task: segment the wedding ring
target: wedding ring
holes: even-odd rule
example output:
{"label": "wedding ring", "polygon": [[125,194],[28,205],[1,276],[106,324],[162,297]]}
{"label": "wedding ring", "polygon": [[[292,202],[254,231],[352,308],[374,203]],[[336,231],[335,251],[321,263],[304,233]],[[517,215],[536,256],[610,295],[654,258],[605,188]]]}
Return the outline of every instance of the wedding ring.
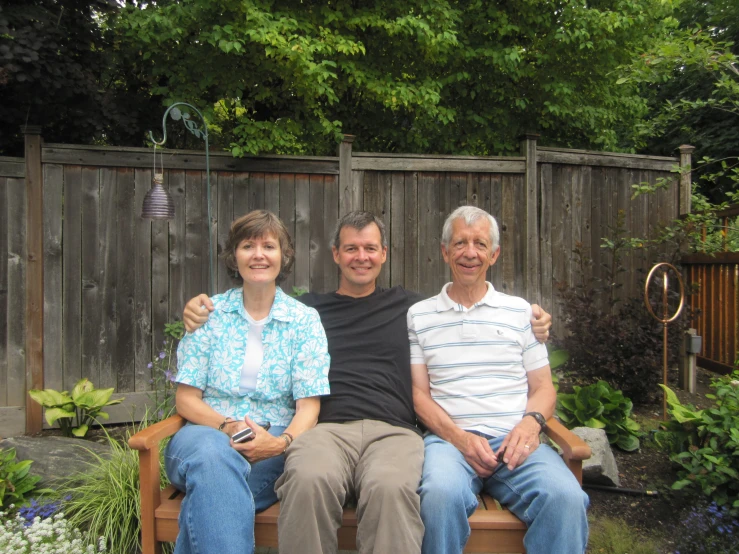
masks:
{"label": "wedding ring", "polygon": [[524,445],[525,450],[526,449],[530,449],[530,447],[527,443],[526,445]]}

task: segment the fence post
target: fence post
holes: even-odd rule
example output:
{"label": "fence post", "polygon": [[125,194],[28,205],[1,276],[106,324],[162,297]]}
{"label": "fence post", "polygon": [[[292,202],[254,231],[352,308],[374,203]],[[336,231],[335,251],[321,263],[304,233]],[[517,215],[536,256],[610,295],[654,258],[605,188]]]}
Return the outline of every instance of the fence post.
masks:
{"label": "fence post", "polygon": [[524,226],[526,234],[525,268],[526,274],[526,298],[528,302],[541,304],[541,273],[539,249],[539,196],[537,158],[537,141],[540,135],[532,133],[527,133],[520,138],[520,145],[521,155],[525,157],[525,180],[526,220]]}
{"label": "fence post", "polygon": [[681,170],[679,192],[679,215],[691,213],[692,177],[691,171],[692,159],[692,153],[696,147],[689,145],[682,145],[679,147],[680,155],[680,164]]}
{"label": "fence post", "polygon": [[22,126],[25,139],[25,178],[27,209],[26,222],[26,245],[27,255],[26,278],[26,308],[25,312],[26,332],[25,346],[26,352],[25,376],[26,384],[26,434],[40,433],[43,425],[43,414],[42,407],[31,399],[27,391],[31,389],[42,389],[44,382],[43,319],[44,286],[43,265],[43,186],[41,149],[42,143],[41,126]]}
{"label": "fence post", "polygon": [[355,136],[345,134],[338,148],[339,162],[339,215],[340,217],[351,211],[358,209],[359,205],[356,192],[353,187],[352,164],[352,146]]}

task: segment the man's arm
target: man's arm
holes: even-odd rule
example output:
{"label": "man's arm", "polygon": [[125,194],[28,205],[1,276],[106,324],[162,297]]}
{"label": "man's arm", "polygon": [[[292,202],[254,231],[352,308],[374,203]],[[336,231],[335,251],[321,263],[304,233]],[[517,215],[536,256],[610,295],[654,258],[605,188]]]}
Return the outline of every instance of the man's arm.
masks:
{"label": "man's arm", "polygon": [[183,312],[183,320],[186,331],[192,333],[203,325],[209,318],[210,312],[214,311],[214,306],[212,300],[205,294],[201,294],[188,301]]}
{"label": "man's arm", "polygon": [[414,408],[418,419],[432,432],[453,445],[462,453],[469,464],[480,477],[487,477],[491,475],[492,471],[498,464],[498,460],[489,445],[487,439],[460,429],[443,409],[431,398],[427,366],[423,364],[411,364]]}
{"label": "man's arm", "polygon": [[532,330],[538,341],[543,344],[548,340],[549,334],[549,330],[552,324],[552,318],[550,314],[545,311],[537,304],[531,305],[533,318],[531,320]]}
{"label": "man's arm", "polygon": [[[531,415],[522,419],[511,431],[506,437],[501,445],[501,449],[506,447],[506,453],[503,461],[508,464],[510,470],[522,464],[525,460],[539,445],[539,435],[542,430],[536,420]],[[528,388],[529,388],[526,412],[540,412],[547,420],[553,415],[556,403],[556,392],[552,383],[550,365],[527,372]]]}

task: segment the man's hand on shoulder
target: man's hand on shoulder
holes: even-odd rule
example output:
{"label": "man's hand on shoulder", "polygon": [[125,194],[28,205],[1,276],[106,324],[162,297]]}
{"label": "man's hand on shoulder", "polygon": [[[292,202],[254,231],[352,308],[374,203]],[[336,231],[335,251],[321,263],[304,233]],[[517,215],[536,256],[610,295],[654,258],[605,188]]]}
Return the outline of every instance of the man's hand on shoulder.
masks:
{"label": "man's hand on shoulder", "polygon": [[552,324],[552,316],[537,304],[532,304],[532,312],[533,318],[531,321],[533,332],[539,342],[544,343],[549,339],[549,330]]}
{"label": "man's hand on shoulder", "polygon": [[183,321],[187,332],[193,332],[202,326],[209,318],[210,312],[214,311],[214,306],[212,300],[205,294],[201,294],[188,301],[183,312]]}
{"label": "man's hand on shoulder", "polygon": [[498,464],[498,460],[489,445],[488,441],[484,438],[473,433],[462,431],[463,433],[458,440],[454,442],[454,446],[462,453],[466,460],[477,474],[482,478],[488,477],[492,474],[493,470]]}

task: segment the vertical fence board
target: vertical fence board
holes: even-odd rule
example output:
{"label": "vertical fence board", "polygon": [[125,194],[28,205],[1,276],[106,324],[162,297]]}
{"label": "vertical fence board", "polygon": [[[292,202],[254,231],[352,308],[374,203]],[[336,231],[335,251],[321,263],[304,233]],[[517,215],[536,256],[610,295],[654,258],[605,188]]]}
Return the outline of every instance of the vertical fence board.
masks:
{"label": "vertical fence board", "polygon": [[323,176],[311,175],[309,178],[310,188],[309,197],[310,209],[310,227],[309,229],[310,245],[309,249],[310,253],[309,278],[310,282],[309,290],[313,292],[328,292],[323,289],[323,277],[324,259],[328,254],[326,250],[327,246],[324,242],[323,231],[324,219],[323,209],[324,189]]}
{"label": "vertical fence board", "polygon": [[404,258],[405,240],[405,229],[406,209],[403,173],[393,172],[390,176],[391,185],[390,199],[391,213],[388,222],[390,231],[388,255],[391,262],[390,271],[390,285],[396,285],[404,283],[405,262]]}
{"label": "vertical fence board", "polygon": [[[248,213],[249,209],[249,174],[242,172],[233,173],[233,215],[232,220]],[[229,225],[232,221],[228,221]]]}
{"label": "vertical fence board", "polygon": [[[627,169],[621,169],[619,173],[620,180],[617,184],[618,194],[618,213],[623,212],[623,221],[625,234],[624,239],[633,236],[630,232],[631,228],[630,194],[631,186],[634,182],[634,172]],[[617,276],[617,283],[620,284],[624,294],[628,297],[633,296],[635,288],[632,260],[632,251],[627,249],[623,253],[622,263],[625,270]]]}
{"label": "vertical fence board", "polygon": [[[99,388],[117,387],[118,360],[114,357],[117,350],[117,297],[118,285],[117,280],[119,257],[124,264],[127,258],[120,256],[121,251],[113,246],[117,244],[118,217],[126,217],[117,210],[117,170],[109,168],[100,168],[99,235],[101,239],[98,247],[101,272],[101,290],[99,295],[100,325],[100,339],[98,344],[99,374]],[[168,288],[167,283],[163,287]]]}
{"label": "vertical fence board", "polygon": [[185,172],[181,170],[169,170],[169,191],[175,206],[175,219],[169,223],[169,293],[170,313],[180,317],[186,301],[185,292],[185,284],[189,276],[186,272],[185,263],[185,254],[186,217],[185,210],[186,205],[185,192]]}
{"label": "vertical fence board", "polygon": [[405,229],[405,241],[403,257],[404,263],[404,284],[407,289],[416,291],[420,289],[419,277],[418,215],[419,211],[418,184],[418,174],[415,172],[406,172],[403,177],[404,196],[406,204],[404,221]]}
{"label": "vertical fence board", "polygon": [[64,202],[63,225],[64,254],[63,261],[63,296],[64,310],[63,314],[64,372],[64,389],[69,391],[82,376],[81,365],[81,350],[80,346],[81,334],[81,172],[80,166],[67,166],[64,171]]}
{"label": "vertical fence board", "polygon": [[555,321],[562,321],[560,314],[559,303],[554,296],[552,266],[552,227],[553,223],[552,204],[553,200],[552,193],[552,164],[540,164],[539,171],[539,180],[541,219],[539,228],[540,236],[539,246],[540,250],[540,259],[541,279],[540,283],[542,299],[549,299],[550,304],[542,306],[546,310],[552,312]]}
{"label": "vertical fence board", "polygon": [[336,266],[331,255],[329,243],[338,218],[339,209],[338,180],[336,176],[330,175],[325,175],[324,180],[323,227],[323,231],[319,246],[323,253],[322,260],[323,284],[321,288],[325,292],[330,292],[336,290],[338,282]]}
{"label": "vertical fence board", "polygon": [[[136,315],[134,311],[136,278],[135,271],[135,264],[130,262],[130,257],[122,257],[117,267],[117,281],[116,310],[118,317],[118,323],[115,350],[118,367],[116,392],[133,392],[135,388],[135,321]],[[135,225],[130,215],[134,210],[135,189],[134,169],[122,168],[117,171],[117,211],[119,215],[117,223],[118,251],[130,254],[132,248],[135,244]]]}
{"label": "vertical fence board", "polygon": [[[578,247],[582,249],[584,232],[583,225],[584,218],[583,193],[584,189],[583,182],[582,168],[578,167],[572,171],[571,178],[571,242],[570,242],[572,250]],[[583,276],[581,275],[576,263],[571,263],[571,282],[575,285],[582,283]],[[572,251],[568,257],[573,258]]]}
{"label": "vertical fence board", "polygon": [[264,193],[265,197],[264,204],[264,209],[265,209],[279,216],[280,202],[280,176],[276,173],[268,173],[264,175]]}
{"label": "vertical fence board", "polygon": [[[279,201],[279,217],[285,225],[293,241],[293,245],[295,245],[295,178],[294,174],[279,174],[279,190],[280,194]],[[292,293],[295,282],[294,265],[292,270],[281,286],[288,294]]]}
{"label": "vertical fence board", "polygon": [[26,325],[23,319],[25,308],[26,259],[27,255],[25,235],[26,215],[27,211],[26,204],[25,179],[8,178],[6,182],[7,221],[9,230],[7,241],[8,256],[7,261],[7,289],[8,293],[7,310],[7,378],[6,401],[8,406],[18,406],[25,405],[26,378],[25,373],[25,345]]}
{"label": "vertical fence board", "polygon": [[99,245],[100,241],[99,232],[99,169],[91,167],[82,167],[81,172],[82,202],[81,209],[81,288],[81,355],[82,359],[81,376],[89,378],[95,386],[99,386],[100,358],[99,344],[101,327],[100,294],[101,274]]}
{"label": "vertical fence board", "polygon": [[62,318],[63,306],[60,301],[62,297],[62,216],[64,171],[62,165],[43,164],[44,254],[44,387],[59,390],[63,390],[63,322]]}
{"label": "vertical fence board", "polygon": [[[489,213],[494,216],[498,224],[501,244],[499,244],[502,250],[503,222],[502,224],[503,208],[503,189],[502,176],[498,174],[491,175],[490,202],[490,209]],[[503,265],[502,261],[499,257],[496,263],[489,271],[490,280],[496,290],[503,292]]]}
{"label": "vertical fence board", "polygon": [[436,294],[440,287],[438,287],[441,264],[440,260],[439,203],[439,173],[419,173],[418,191],[419,205],[419,287],[422,294],[431,295]]}
{"label": "vertical fence board", "polygon": [[215,241],[214,263],[216,268],[216,292],[221,293],[227,291],[233,284],[221,256],[225,250],[231,223],[242,214],[235,210],[236,204],[234,189],[234,174],[225,172],[218,172],[216,176],[218,194],[216,211],[217,225]]}
{"label": "vertical fence board", "polygon": [[[581,174],[581,190],[580,207],[582,216],[580,225],[581,229],[580,236],[583,251],[590,259],[592,250],[592,214],[591,210],[592,196],[592,168],[589,166],[584,166],[580,168]],[[581,277],[587,280],[591,278],[592,274],[592,266],[588,266],[584,268],[585,274]]]}
{"label": "vertical fence board", "polygon": [[[134,358],[134,391],[148,391],[151,374],[147,366],[152,359],[152,329],[151,318],[152,306],[151,273],[152,269],[151,264],[152,247],[151,242],[151,220],[141,218],[140,211],[145,195],[151,186],[153,176],[151,170],[136,169],[134,173],[134,198],[133,211],[126,215],[134,221],[134,260],[135,276],[134,299],[134,339],[135,343]],[[207,233],[203,233],[198,241],[207,243]]]}
{"label": "vertical fence board", "polygon": [[262,173],[249,173],[249,211],[257,209],[265,209],[265,175]]}
{"label": "vertical fence board", "polygon": [[294,285],[299,289],[310,290],[310,253],[311,249],[310,232],[311,215],[310,210],[310,183],[308,174],[296,174],[295,179],[295,241],[296,259],[293,271],[294,275]]}
{"label": "vertical fence board", "polygon": [[8,371],[7,346],[9,322],[10,314],[8,310],[8,236],[11,232],[7,204],[7,178],[0,175],[0,314],[3,314],[0,318],[0,407],[7,406],[7,385]]}
{"label": "vertical fence board", "polygon": [[515,197],[514,204],[513,234],[514,286],[512,294],[525,298],[530,301],[538,302],[538,299],[532,299],[526,298],[527,294],[526,261],[527,229],[526,222],[526,182],[523,175],[513,175],[509,177],[513,180],[513,188]]}
{"label": "vertical fence board", "polygon": [[515,228],[515,205],[516,199],[515,188],[515,184],[510,175],[503,175],[502,180],[501,217],[500,222],[501,246],[501,253],[497,262],[500,266],[502,273],[502,280],[501,287],[503,293],[510,294],[514,294],[515,282],[514,236]]}
{"label": "vertical fence board", "polygon": [[194,296],[208,291],[208,261],[206,233],[207,227],[207,219],[204,198],[204,175],[198,171],[185,171],[185,236],[184,247],[185,251],[184,268],[186,275],[185,302]]}

